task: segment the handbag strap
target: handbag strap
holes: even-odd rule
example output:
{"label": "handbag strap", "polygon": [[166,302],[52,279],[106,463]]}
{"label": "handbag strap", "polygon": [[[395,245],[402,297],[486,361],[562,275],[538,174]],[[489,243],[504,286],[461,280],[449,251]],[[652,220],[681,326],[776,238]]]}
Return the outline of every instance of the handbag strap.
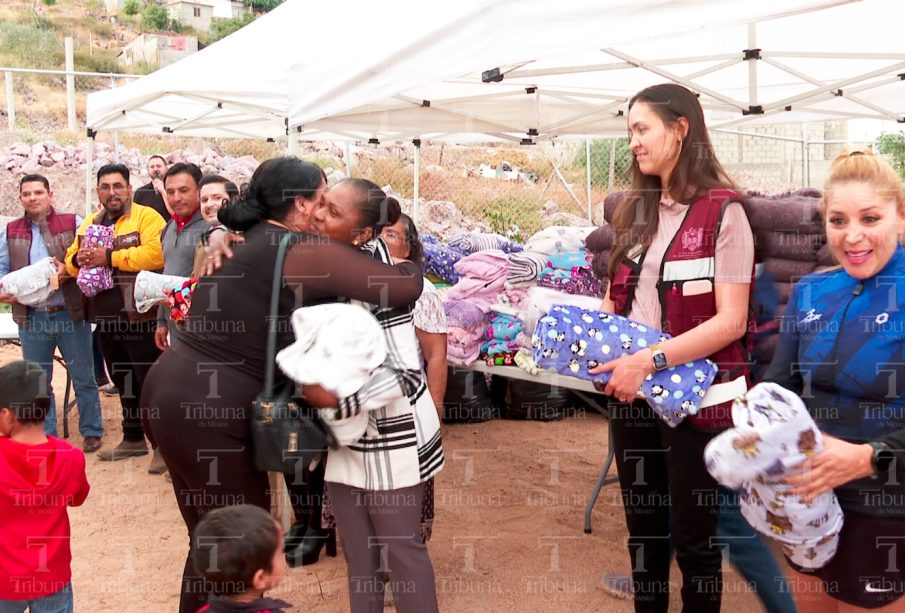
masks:
{"label": "handbag strap", "polygon": [[267,340],[267,351],[265,371],[265,380],[264,393],[271,398],[274,394],[274,382],[277,322],[280,291],[283,285],[283,268],[285,257],[289,244],[295,233],[287,232],[281,239],[278,248],[274,268],[273,279],[270,298],[269,325]]}

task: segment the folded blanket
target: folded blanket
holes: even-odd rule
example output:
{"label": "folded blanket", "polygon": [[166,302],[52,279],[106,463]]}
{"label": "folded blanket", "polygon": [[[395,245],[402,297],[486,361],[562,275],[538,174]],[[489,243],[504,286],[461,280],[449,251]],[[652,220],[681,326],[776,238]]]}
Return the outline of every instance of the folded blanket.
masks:
{"label": "folded blanket", "polygon": [[831,560],[835,553],[844,516],[833,491],[822,494],[810,503],[804,503],[800,497],[788,494],[792,487],[784,482],[784,478],[800,471],[797,466],[820,451],[823,446],[822,436],[801,399],[775,383],[760,383],[732,404],[733,428],[718,435],[705,447],[705,459],[708,470],[717,481],[733,489],[741,489],[741,512],[750,525],[762,533],[776,540],[792,561],[805,568],[820,568]]}
{"label": "folded blanket", "polygon": [[447,346],[458,345],[462,347],[474,345],[478,346],[485,340],[486,326],[481,325],[476,327],[462,328],[455,326],[449,326],[447,333]]}
{"label": "folded blanket", "polygon": [[484,335],[489,339],[515,342],[516,336],[523,330],[523,322],[515,316],[491,311],[488,318],[490,322]]}
{"label": "folded blanket", "polygon": [[504,288],[505,284],[505,276],[501,276],[495,280],[489,281],[468,277],[461,278],[459,282],[447,291],[445,298],[455,300],[466,300],[478,307],[485,313],[489,312],[491,307]]}
{"label": "folded blanket", "polygon": [[333,303],[295,309],[292,315],[292,323],[296,341],[276,354],[276,361],[281,370],[294,381],[300,384],[318,384],[340,398],[349,396],[361,389],[370,378],[373,371],[383,364],[387,356],[386,337],[380,324],[369,311],[360,306],[352,304]]}
{"label": "folded blanket", "polygon": [[601,299],[580,295],[570,295],[548,288],[533,287],[528,290],[527,297],[522,304],[521,315],[525,330],[533,332],[539,319],[548,313],[554,305],[563,304],[572,305],[596,311],[601,305]]}
{"label": "folded blanket", "polygon": [[502,292],[498,295],[495,303],[491,306],[491,310],[500,310],[500,312],[518,311],[528,294],[528,287],[509,287],[508,280]]}
{"label": "folded blanket", "polygon": [[507,282],[512,285],[524,283],[533,283],[539,276],[541,271],[546,267],[547,261],[547,255],[540,253],[528,251],[511,254],[508,261],[507,278]]}
{"label": "folded blanket", "polygon": [[471,232],[454,236],[448,240],[448,244],[452,247],[466,254],[472,254],[481,251],[491,249],[501,250],[507,253],[513,253],[521,251],[523,247],[517,243],[501,235],[492,233],[477,233]]}
{"label": "folded blanket", "polygon": [[55,291],[51,284],[51,278],[58,272],[52,257],[46,257],[34,263],[11,272],[0,278],[0,293],[12,294],[21,305],[34,306],[45,302],[51,295]]}
{"label": "folded blanket", "polygon": [[465,254],[447,245],[440,243],[424,243],[424,250],[425,261],[424,270],[425,275],[432,275],[448,283],[457,283],[461,275],[454,268],[455,263],[465,257]]}
{"label": "folded blanket", "polygon": [[565,271],[558,271],[546,276],[542,276],[538,281],[537,286],[542,287],[551,288],[569,294],[590,296],[602,298],[601,284],[590,268],[585,267],[583,268],[574,268],[569,274],[561,274]]}
{"label": "folded blanket", "polygon": [[556,269],[570,270],[575,267],[586,267],[589,265],[588,260],[588,251],[585,249],[574,250],[555,253],[547,256],[547,267]]}
{"label": "folded blanket", "polygon": [[606,222],[612,223],[616,211],[625,198],[627,192],[623,191],[617,191],[615,192],[610,192],[606,197],[604,201],[604,217]]}
{"label": "folded blanket", "polygon": [[512,354],[519,350],[518,344],[513,341],[498,340],[494,339],[482,344],[480,348],[480,354],[486,356],[493,356],[506,353]]}
{"label": "folded blanket", "polygon": [[822,220],[820,209],[821,198],[808,192],[792,192],[784,194],[769,196],[750,194],[747,199],[748,203],[747,209],[750,224],[754,230],[781,231],[795,233],[799,232],[809,234],[821,228]]}
{"label": "folded blanket", "polygon": [[480,354],[480,345],[479,344],[467,347],[464,347],[456,345],[447,346],[447,360],[454,364],[463,365],[467,365],[478,359]]}
{"label": "folded blanket", "polygon": [[[79,270],[76,280],[78,286],[86,297],[92,297],[102,292],[113,288],[113,277],[112,268],[105,266],[99,267],[84,267]],[[114,227],[92,224],[85,228],[82,247],[99,247],[105,249],[113,249]]]}
{"label": "folded blanket", "polygon": [[591,252],[598,253],[608,251],[612,248],[613,242],[613,232],[611,224],[607,223],[594,230],[586,239],[586,248]]}
{"label": "folded blanket", "polygon": [[524,247],[525,251],[532,251],[550,255],[558,252],[578,250],[584,248],[584,239],[595,229],[592,227],[551,226],[534,234],[526,243]]}
{"label": "folded blanket", "polygon": [[443,300],[443,306],[447,321],[448,327],[471,328],[484,325],[485,321],[485,313],[478,307],[468,301],[460,300],[453,300],[448,298]]}
{"label": "folded blanket", "polygon": [[[611,372],[591,376],[588,370],[600,364],[669,339],[670,335],[618,315],[564,305],[556,305],[538,323],[532,338],[533,356],[538,366],[552,369],[562,374],[595,382],[603,385],[610,379]],[[648,376],[642,383],[640,390],[655,413],[669,425],[675,427],[687,416],[696,414],[700,409],[700,402],[716,376],[717,365],[705,359],[673,366]]]}
{"label": "folded blanket", "polygon": [[488,355],[485,359],[485,363],[489,366],[513,366],[517,365],[517,353],[513,352],[499,352],[499,353]]}
{"label": "folded blanket", "polygon": [[147,312],[155,305],[166,302],[173,291],[182,289],[190,278],[173,275],[167,275],[146,271],[140,271],[136,277],[134,285],[134,295],[136,310],[141,313]]}
{"label": "folded blanket", "polygon": [[506,277],[508,266],[508,256],[500,250],[493,249],[476,252],[461,259],[454,266],[455,270],[461,276],[490,281]]}

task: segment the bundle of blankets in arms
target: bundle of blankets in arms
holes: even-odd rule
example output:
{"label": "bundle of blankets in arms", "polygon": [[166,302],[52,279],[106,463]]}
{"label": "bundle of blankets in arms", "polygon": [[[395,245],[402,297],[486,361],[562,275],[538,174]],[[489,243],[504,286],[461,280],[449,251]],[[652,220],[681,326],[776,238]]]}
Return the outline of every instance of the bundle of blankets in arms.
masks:
{"label": "bundle of blankets in arms", "polygon": [[[612,373],[591,374],[589,370],[609,361],[672,338],[663,332],[619,315],[567,305],[555,305],[538,323],[532,337],[533,357],[538,366],[551,369],[561,374],[592,381],[599,387],[606,385]],[[675,427],[688,416],[698,414],[703,400],[718,371],[716,364],[706,358],[670,367],[647,376],[642,384],[638,394],[648,402],[654,412],[670,426]]]}
{"label": "bundle of blankets in arms", "polygon": [[707,469],[716,480],[727,487],[741,490],[741,512],[751,526],[777,541],[786,555],[796,564],[805,568],[820,568],[829,562],[835,554],[843,521],[843,514],[834,493],[829,491],[806,503],[800,496],[790,494],[791,486],[785,483],[784,478],[801,471],[800,464],[823,449],[822,434],[816,426],[800,397],[776,384],[767,382],[758,384],[733,403],[732,412],[734,427],[720,434],[706,446],[705,455]]}
{"label": "bundle of blankets in arms", "polygon": [[[80,268],[76,280],[77,285],[85,296],[93,297],[102,292],[113,288],[113,272],[111,267],[106,266]],[[82,241],[82,247],[96,247],[104,249],[112,249],[114,242],[114,227],[92,224],[86,227]]]}
{"label": "bundle of blankets in arms", "polygon": [[57,274],[57,269],[52,257],[46,257],[34,263],[11,272],[0,278],[0,294],[11,294],[21,305],[32,306],[45,302],[58,287],[58,278],[56,288],[53,280]]}

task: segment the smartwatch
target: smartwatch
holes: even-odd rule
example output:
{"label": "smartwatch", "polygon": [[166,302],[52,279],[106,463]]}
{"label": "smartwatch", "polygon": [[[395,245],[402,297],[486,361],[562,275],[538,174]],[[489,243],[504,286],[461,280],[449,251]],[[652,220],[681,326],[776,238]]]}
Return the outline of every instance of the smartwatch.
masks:
{"label": "smartwatch", "polygon": [[652,363],[655,371],[660,371],[664,370],[668,367],[666,355],[660,348],[660,344],[655,344],[650,347],[652,352]]}
{"label": "smartwatch", "polygon": [[873,448],[873,454],[871,460],[871,464],[873,469],[876,474],[883,474],[888,473],[895,458],[895,454],[886,443],[875,441],[871,441],[867,443]]}

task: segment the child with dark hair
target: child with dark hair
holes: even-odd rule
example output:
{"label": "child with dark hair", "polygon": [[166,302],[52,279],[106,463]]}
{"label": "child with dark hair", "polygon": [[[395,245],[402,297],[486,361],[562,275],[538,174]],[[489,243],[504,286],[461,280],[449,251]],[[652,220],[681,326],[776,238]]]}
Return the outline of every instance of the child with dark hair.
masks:
{"label": "child with dark hair", "polygon": [[27,609],[33,613],[50,612],[72,612],[70,529],[67,506],[81,506],[90,491],[85,472],[85,455],[67,442],[44,434],[44,422],[49,406],[47,376],[39,364],[19,360],[0,367],[0,516],[2,523],[0,534],[0,611],[20,613]]}
{"label": "child with dark hair", "polygon": [[195,570],[203,577],[205,587],[211,592],[207,603],[198,613],[277,613],[292,606],[285,601],[264,597],[264,592],[277,587],[284,577],[286,565],[283,552],[283,532],[281,527],[267,511],[255,505],[243,504],[213,510],[205,515],[196,528],[192,544]]}

